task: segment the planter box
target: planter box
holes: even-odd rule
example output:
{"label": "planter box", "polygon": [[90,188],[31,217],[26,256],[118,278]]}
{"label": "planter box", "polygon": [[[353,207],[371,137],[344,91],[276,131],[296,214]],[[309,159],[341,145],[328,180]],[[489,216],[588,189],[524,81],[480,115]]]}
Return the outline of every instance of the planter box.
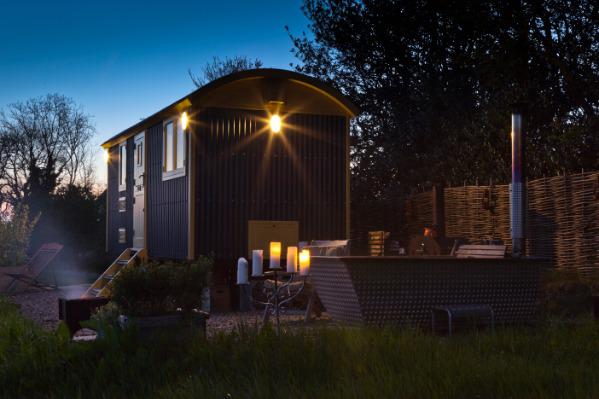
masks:
{"label": "planter box", "polygon": [[217,285],[212,288],[211,297],[211,311],[220,313],[231,312],[232,310],[231,291],[229,287],[225,285]]}
{"label": "planter box", "polygon": [[199,329],[205,336],[206,332],[206,321],[209,317],[208,313],[201,311],[195,311],[190,320],[181,313],[139,317],[131,317],[123,315],[119,316],[118,322],[120,329],[125,329],[133,327],[138,328],[140,335],[144,337],[149,336],[157,332],[171,330],[193,331],[195,329]]}

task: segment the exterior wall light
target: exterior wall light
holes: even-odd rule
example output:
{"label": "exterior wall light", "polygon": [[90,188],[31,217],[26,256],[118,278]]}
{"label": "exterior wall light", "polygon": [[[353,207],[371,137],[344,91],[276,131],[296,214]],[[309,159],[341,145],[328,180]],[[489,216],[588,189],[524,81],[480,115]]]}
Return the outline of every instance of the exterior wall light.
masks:
{"label": "exterior wall light", "polygon": [[270,127],[272,132],[275,133],[279,133],[281,130],[281,119],[279,115],[277,114],[275,114],[271,116],[270,121]]}
{"label": "exterior wall light", "polygon": [[186,130],[188,126],[189,122],[189,118],[187,112],[183,112],[180,119],[183,130]]}
{"label": "exterior wall light", "polygon": [[104,150],[103,153],[103,159],[105,163],[108,163],[110,159],[110,155],[108,150]]}

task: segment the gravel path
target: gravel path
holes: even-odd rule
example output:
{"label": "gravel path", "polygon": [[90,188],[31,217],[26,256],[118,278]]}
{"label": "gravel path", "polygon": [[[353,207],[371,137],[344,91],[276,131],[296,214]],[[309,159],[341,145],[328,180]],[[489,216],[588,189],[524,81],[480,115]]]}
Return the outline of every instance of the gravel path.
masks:
{"label": "gravel path", "polygon": [[[7,297],[10,301],[20,306],[22,314],[44,328],[54,331],[58,324],[58,297],[77,297],[85,290],[86,286],[70,286],[54,291],[43,291],[23,293]],[[249,312],[212,313],[207,322],[207,333],[209,337],[219,332],[228,332],[233,330],[238,326],[242,325],[249,328],[261,327],[263,312],[258,310]],[[288,310],[281,315],[281,325],[283,330],[289,329],[310,328],[332,324],[326,313],[308,324],[304,324],[304,312],[300,310]],[[274,322],[274,317],[271,317],[271,322]]]}
{"label": "gravel path", "polygon": [[73,286],[63,287],[58,290],[44,291],[36,291],[18,294],[7,297],[10,301],[20,306],[21,312],[24,316],[32,320],[42,327],[53,331],[58,325],[59,320],[58,315],[58,299],[61,297],[72,297],[81,295],[87,287],[87,285],[81,286]]}

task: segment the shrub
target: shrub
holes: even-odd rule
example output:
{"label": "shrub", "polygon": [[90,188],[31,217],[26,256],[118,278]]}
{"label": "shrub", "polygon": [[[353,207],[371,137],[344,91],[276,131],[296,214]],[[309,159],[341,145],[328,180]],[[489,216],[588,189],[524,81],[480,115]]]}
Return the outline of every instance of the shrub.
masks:
{"label": "shrub", "polygon": [[590,315],[592,304],[592,295],[598,295],[599,284],[597,280],[580,276],[577,272],[563,271],[556,270],[545,274],[543,277],[543,281],[541,289],[541,301],[542,311],[546,317],[573,318]]}
{"label": "shrub", "polygon": [[106,325],[115,325],[117,321],[118,317],[122,312],[118,305],[115,302],[111,301],[106,304],[96,309],[92,314],[90,318],[91,321],[101,326]]}
{"label": "shrub", "polygon": [[29,208],[25,205],[21,205],[12,209],[10,213],[5,212],[0,219],[0,266],[11,266],[23,264],[27,256],[27,252],[32,231],[38,221],[39,215],[30,220]]}
{"label": "shrub", "polygon": [[113,302],[128,316],[145,316],[163,314],[173,312],[179,309],[188,312],[201,306],[203,289],[208,286],[208,279],[213,263],[212,258],[200,257],[196,262],[153,262],[137,266],[132,266],[122,271],[113,282],[112,291]]}

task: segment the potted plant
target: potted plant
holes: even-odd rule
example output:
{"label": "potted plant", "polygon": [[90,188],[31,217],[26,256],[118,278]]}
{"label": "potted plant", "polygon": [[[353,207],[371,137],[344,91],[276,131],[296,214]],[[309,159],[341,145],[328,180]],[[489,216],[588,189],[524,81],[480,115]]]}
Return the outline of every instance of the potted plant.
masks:
{"label": "potted plant", "polygon": [[152,262],[127,268],[120,272],[113,282],[111,290],[113,300],[122,313],[119,317],[118,323],[121,328],[136,326],[142,335],[147,335],[154,331],[169,328],[198,328],[205,332],[205,326],[208,314],[200,310],[202,302],[202,295],[204,290],[208,285],[208,276],[213,263],[212,259],[205,257],[201,257],[195,262]]}

